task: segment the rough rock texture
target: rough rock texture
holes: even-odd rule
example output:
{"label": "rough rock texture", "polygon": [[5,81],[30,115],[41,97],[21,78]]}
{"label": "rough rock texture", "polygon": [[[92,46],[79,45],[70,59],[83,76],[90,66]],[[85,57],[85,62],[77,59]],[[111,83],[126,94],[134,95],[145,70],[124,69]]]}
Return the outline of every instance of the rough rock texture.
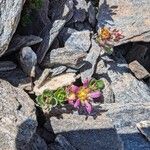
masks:
{"label": "rough rock texture", "polygon": [[149,13],[150,5],[150,1],[148,0],[139,0],[141,1],[133,0],[100,0],[99,7],[99,13],[97,17],[98,23],[97,27],[108,26],[114,28],[116,28],[122,31],[125,38],[118,43],[116,44],[126,43],[132,41],[150,41],[150,17]]}
{"label": "rough rock texture", "polygon": [[137,61],[136,60],[132,62],[129,64],[130,71],[131,70],[138,79],[142,79],[146,78],[150,76],[149,72]]}
{"label": "rough rock texture", "polygon": [[72,33],[65,43],[65,47],[68,49],[73,50],[75,52],[83,51],[86,52],[88,51],[91,45],[90,36],[90,31],[86,30],[84,31],[76,32]]}
{"label": "rough rock texture", "polygon": [[0,21],[1,19],[0,24],[0,56],[2,56],[4,54],[8,47],[10,41],[17,27],[20,17],[20,16],[24,2],[26,1],[24,0],[10,0],[8,1],[4,0],[0,2]]}
{"label": "rough rock texture", "polygon": [[42,40],[40,37],[32,35],[26,36],[22,36],[16,35],[18,36],[14,36],[11,41],[8,49],[6,52],[7,53],[13,52],[17,50],[19,50],[24,47],[29,46],[31,46],[41,42]]}
{"label": "rough rock texture", "polygon": [[34,103],[24,91],[20,89],[16,88],[12,86],[7,82],[3,80],[0,79],[0,142],[1,140],[0,145],[1,150],[17,150],[21,148],[23,149],[30,141],[32,137],[36,130],[37,124]]}
{"label": "rough rock texture", "polygon": [[[97,66],[97,70],[96,72],[100,77],[104,77],[110,82],[115,98],[115,102],[123,103],[136,102],[134,103],[143,102],[149,102],[150,100],[150,89],[148,88],[146,84],[145,84],[141,81],[139,81],[131,74],[127,64],[125,60],[120,53],[116,53],[116,55],[117,56],[113,57],[113,61],[110,61],[102,60],[104,64],[104,69],[98,68],[98,66],[102,66],[100,65]],[[107,54],[102,54],[105,55]]]}
{"label": "rough rock texture", "polygon": [[19,54],[20,54],[19,56],[20,64],[23,70],[27,75],[31,77],[35,77],[35,67],[37,64],[37,57],[34,51],[29,47],[25,47],[23,48],[22,48]]}
{"label": "rough rock texture", "polygon": [[95,69],[97,62],[100,52],[100,48],[97,43],[93,40],[92,41],[92,45],[88,54],[85,60],[85,65],[81,68],[80,73],[81,71],[81,80],[84,81],[86,79],[91,79],[91,78],[95,71]]}
{"label": "rough rock texture", "polygon": [[58,119],[54,117],[52,117],[50,118],[51,124],[55,133],[58,134],[63,135],[74,148],[81,150],[96,150],[105,149],[112,150],[121,149],[121,144],[117,134],[110,120],[104,115],[99,116],[95,119],[92,117],[91,116],[86,120],[84,115],[67,114],[63,114],[63,119]]}
{"label": "rough rock texture", "polygon": [[51,67],[55,65],[64,65],[73,67],[83,64],[83,57],[84,59],[87,54],[85,52],[79,51],[77,54],[77,52],[70,49],[68,49],[64,47],[64,48],[53,49],[51,52],[47,53],[45,58],[44,59],[42,63],[42,66],[47,67]]}
{"label": "rough rock texture", "polygon": [[145,120],[149,118],[150,114],[150,102],[148,103],[137,103],[119,104],[108,104],[106,107],[102,104],[102,108],[108,110],[106,113],[106,115],[110,117],[112,121],[113,124],[117,130],[117,132],[121,138],[122,142],[123,142],[124,148],[126,150],[131,150],[136,149],[134,150],[139,150],[143,149],[144,150],[148,150],[150,146],[150,144],[147,140],[138,130],[136,126],[137,123],[143,120]]}
{"label": "rough rock texture", "polygon": [[54,77],[53,77],[49,79],[44,82],[43,83],[40,87],[36,86],[34,87],[34,91],[36,94],[37,95],[42,94],[42,93],[45,89],[54,90],[58,89],[60,87],[67,86],[74,82],[75,82],[76,78],[74,77],[76,76],[75,73],[66,73],[58,76]]}
{"label": "rough rock texture", "polygon": [[0,71],[5,71],[12,70],[16,69],[17,66],[14,62],[10,61],[0,61]]}

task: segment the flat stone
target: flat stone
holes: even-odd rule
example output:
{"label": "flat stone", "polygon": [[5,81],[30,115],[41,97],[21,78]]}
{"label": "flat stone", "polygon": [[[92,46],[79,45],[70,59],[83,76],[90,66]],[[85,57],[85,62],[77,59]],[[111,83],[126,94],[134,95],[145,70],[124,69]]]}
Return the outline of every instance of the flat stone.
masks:
{"label": "flat stone", "polygon": [[125,0],[127,1],[121,0],[111,0],[107,1],[105,0],[101,0],[99,3],[99,13],[97,18],[98,22],[97,27],[100,28],[98,27],[109,26],[107,27],[115,28],[123,32],[123,34],[125,37],[118,43],[115,44],[118,45],[129,42],[143,41],[148,42],[150,41],[150,17],[149,13],[150,5],[150,1],[148,0],[143,0],[139,1],[135,0]]}
{"label": "flat stone", "polygon": [[85,60],[86,63],[85,64],[80,70],[81,74],[81,78],[83,82],[85,79],[91,79],[91,78],[94,73],[98,58],[99,58],[100,50],[101,50],[97,43],[93,40],[92,41],[92,45],[88,54]]}
{"label": "flat stone", "polygon": [[48,89],[49,90],[55,90],[59,88],[60,87],[68,86],[69,85],[74,82],[75,82],[76,78],[75,75],[76,77],[75,73],[67,73],[57,76],[51,78],[46,80],[39,88],[36,86],[34,87],[34,91],[36,94],[37,95],[42,94],[44,90]]}
{"label": "flat stone", "polygon": [[[104,69],[98,68],[97,69],[96,73],[100,76],[98,77],[103,77],[107,79],[110,83],[114,94],[115,100],[115,102],[120,103],[127,103],[132,102],[136,103],[143,102],[149,102],[150,100],[150,90],[147,85],[143,83],[144,82],[138,80],[131,74],[127,64],[123,56],[118,52],[118,54],[117,52],[113,58],[113,61],[101,60],[104,61]],[[107,71],[105,72],[102,71]],[[105,55],[107,55],[106,53]]]}
{"label": "flat stone", "polygon": [[12,0],[6,1],[8,0],[3,0],[2,2],[1,0],[0,9],[0,21],[1,19],[0,24],[0,57],[4,54],[7,49],[13,35],[16,30],[17,27],[19,22],[21,13],[23,6],[23,5],[25,2],[25,0]]}
{"label": "flat stone", "polygon": [[43,39],[37,36],[31,35],[27,36],[23,36],[17,35],[18,36],[14,36],[11,41],[8,49],[6,52],[6,53],[10,53],[16,51],[16,50],[20,50],[22,48],[27,46],[31,46],[41,42],[42,40]]}
{"label": "flat stone", "polygon": [[112,150],[121,149],[121,143],[115,130],[109,118],[104,115],[99,116],[95,119],[92,117],[88,117],[86,121],[85,117],[86,118],[84,115],[66,114],[63,114],[62,119],[58,119],[55,117],[51,117],[50,119],[52,127],[55,133],[64,136],[71,145],[76,149],[85,150],[89,150],[94,149],[92,150],[107,149]]}
{"label": "flat stone", "polygon": [[84,51],[79,51],[77,54],[77,52],[70,49],[68,49],[64,47],[65,48],[60,48],[51,50],[51,52],[47,53],[46,56],[43,61],[41,65],[44,67],[51,67],[57,65],[64,65],[73,67],[82,65],[83,63],[83,57],[84,59],[87,53],[83,52]]}
{"label": "flat stone", "polygon": [[112,123],[115,127],[119,136],[121,138],[124,149],[134,149],[138,150],[145,149],[143,150],[149,149],[150,145],[150,143],[141,135],[136,126],[136,124],[140,122],[141,121],[146,120],[150,115],[150,102],[146,103],[143,102],[139,103],[133,103],[119,104],[113,103],[115,104],[106,104],[100,106],[105,110],[109,110],[106,112],[105,113],[106,115],[111,118],[112,122]]}
{"label": "flat stone", "polygon": [[65,72],[67,68],[66,66],[58,66],[60,67],[56,67],[52,69],[52,72],[51,77],[53,77],[61,74]]}
{"label": "flat stone", "polygon": [[130,71],[131,70],[137,78],[141,80],[142,79],[146,79],[144,78],[150,77],[150,75],[148,71],[137,61],[136,60],[132,62],[129,64]]}
{"label": "flat stone", "polygon": [[19,58],[20,64],[23,70],[27,75],[31,77],[35,77],[35,67],[37,64],[37,56],[35,52],[29,47],[26,47],[22,48],[19,54]]}
{"label": "flat stone", "polygon": [[68,49],[70,49],[70,51],[79,52],[81,51],[86,52],[90,49],[91,44],[90,37],[90,31],[86,30],[84,31],[76,32],[72,33],[65,43],[65,47]]}
{"label": "flat stone", "polygon": [[0,71],[7,71],[16,69],[17,66],[14,62],[10,61],[0,61]]}
{"label": "flat stone", "polygon": [[136,124],[138,129],[139,129],[142,134],[150,141],[150,120],[144,120],[146,121],[142,121]]}
{"label": "flat stone", "polygon": [[28,95],[28,94],[21,89],[13,87],[11,84],[4,80],[0,79],[0,128],[0,149],[3,150],[9,150],[24,149],[29,143],[33,136],[33,135],[36,131],[37,124],[36,117],[36,110],[35,105],[33,101]]}

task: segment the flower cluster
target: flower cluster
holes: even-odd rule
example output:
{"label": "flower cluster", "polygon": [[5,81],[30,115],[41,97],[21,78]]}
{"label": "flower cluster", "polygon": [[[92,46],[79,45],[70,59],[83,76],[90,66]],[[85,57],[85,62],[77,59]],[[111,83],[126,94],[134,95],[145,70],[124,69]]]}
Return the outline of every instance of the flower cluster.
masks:
{"label": "flower cluster", "polygon": [[112,53],[114,44],[124,38],[124,37],[120,31],[116,29],[114,29],[103,27],[104,28],[100,28],[98,31],[96,40],[99,44],[99,45],[105,49],[108,53]]}
{"label": "flower cluster", "polygon": [[67,104],[73,105],[72,106],[77,109],[84,108],[90,114],[92,110],[92,106],[91,102],[94,100],[95,100],[101,96],[102,95],[100,91],[101,90],[104,88],[104,84],[102,80],[99,80],[93,79],[91,80],[85,80],[81,86],[77,86],[73,84],[67,87],[63,87],[58,89],[55,91],[46,90],[40,95],[36,98],[36,101],[39,107],[40,106],[43,110],[44,111],[51,111],[51,108],[55,107],[59,105],[60,106]]}
{"label": "flower cluster", "polygon": [[84,81],[82,86],[79,87],[75,85],[71,85],[69,88],[69,93],[67,99],[68,97],[68,103],[72,105],[76,108],[79,109],[81,107],[85,108],[88,113],[90,114],[92,110],[92,106],[91,101],[92,101],[100,97],[101,95],[101,94],[100,90],[104,88],[104,84],[102,80],[98,80],[92,79],[94,80],[88,81],[89,80]]}

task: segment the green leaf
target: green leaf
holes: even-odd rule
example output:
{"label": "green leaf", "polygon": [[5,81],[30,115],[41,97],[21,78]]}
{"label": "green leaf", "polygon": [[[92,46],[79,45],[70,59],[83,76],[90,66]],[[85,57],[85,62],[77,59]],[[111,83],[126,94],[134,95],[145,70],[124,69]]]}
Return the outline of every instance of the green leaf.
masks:
{"label": "green leaf", "polygon": [[97,90],[102,90],[104,87],[104,82],[101,80],[92,79],[89,84],[89,88],[94,91]]}
{"label": "green leaf", "polygon": [[98,89],[102,90],[105,86],[104,82],[102,80],[98,80],[96,81],[97,87]]}
{"label": "green leaf", "polygon": [[37,96],[36,101],[39,106],[42,107],[46,104],[44,104],[43,96],[42,95],[38,95],[40,96]]}

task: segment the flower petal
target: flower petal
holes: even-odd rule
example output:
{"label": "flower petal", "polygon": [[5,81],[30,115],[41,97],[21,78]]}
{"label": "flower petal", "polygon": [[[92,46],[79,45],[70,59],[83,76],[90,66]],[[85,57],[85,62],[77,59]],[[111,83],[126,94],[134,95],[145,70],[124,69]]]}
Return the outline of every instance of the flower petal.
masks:
{"label": "flower petal", "polygon": [[89,94],[91,98],[99,98],[101,96],[101,92],[99,91],[94,91],[96,92],[92,92]]}
{"label": "flower petal", "polygon": [[82,82],[84,87],[87,87],[89,83],[90,80],[88,79],[86,79]]}
{"label": "flower petal", "polygon": [[72,92],[76,93],[79,89],[79,87],[75,85],[71,85],[70,90]]}
{"label": "flower petal", "polygon": [[74,104],[74,108],[79,108],[80,102],[80,100],[78,98]]}
{"label": "flower petal", "polygon": [[87,101],[85,101],[85,107],[88,113],[90,114],[92,110],[92,105]]}
{"label": "flower petal", "polygon": [[68,100],[68,102],[69,104],[74,106],[74,101],[72,100]]}

